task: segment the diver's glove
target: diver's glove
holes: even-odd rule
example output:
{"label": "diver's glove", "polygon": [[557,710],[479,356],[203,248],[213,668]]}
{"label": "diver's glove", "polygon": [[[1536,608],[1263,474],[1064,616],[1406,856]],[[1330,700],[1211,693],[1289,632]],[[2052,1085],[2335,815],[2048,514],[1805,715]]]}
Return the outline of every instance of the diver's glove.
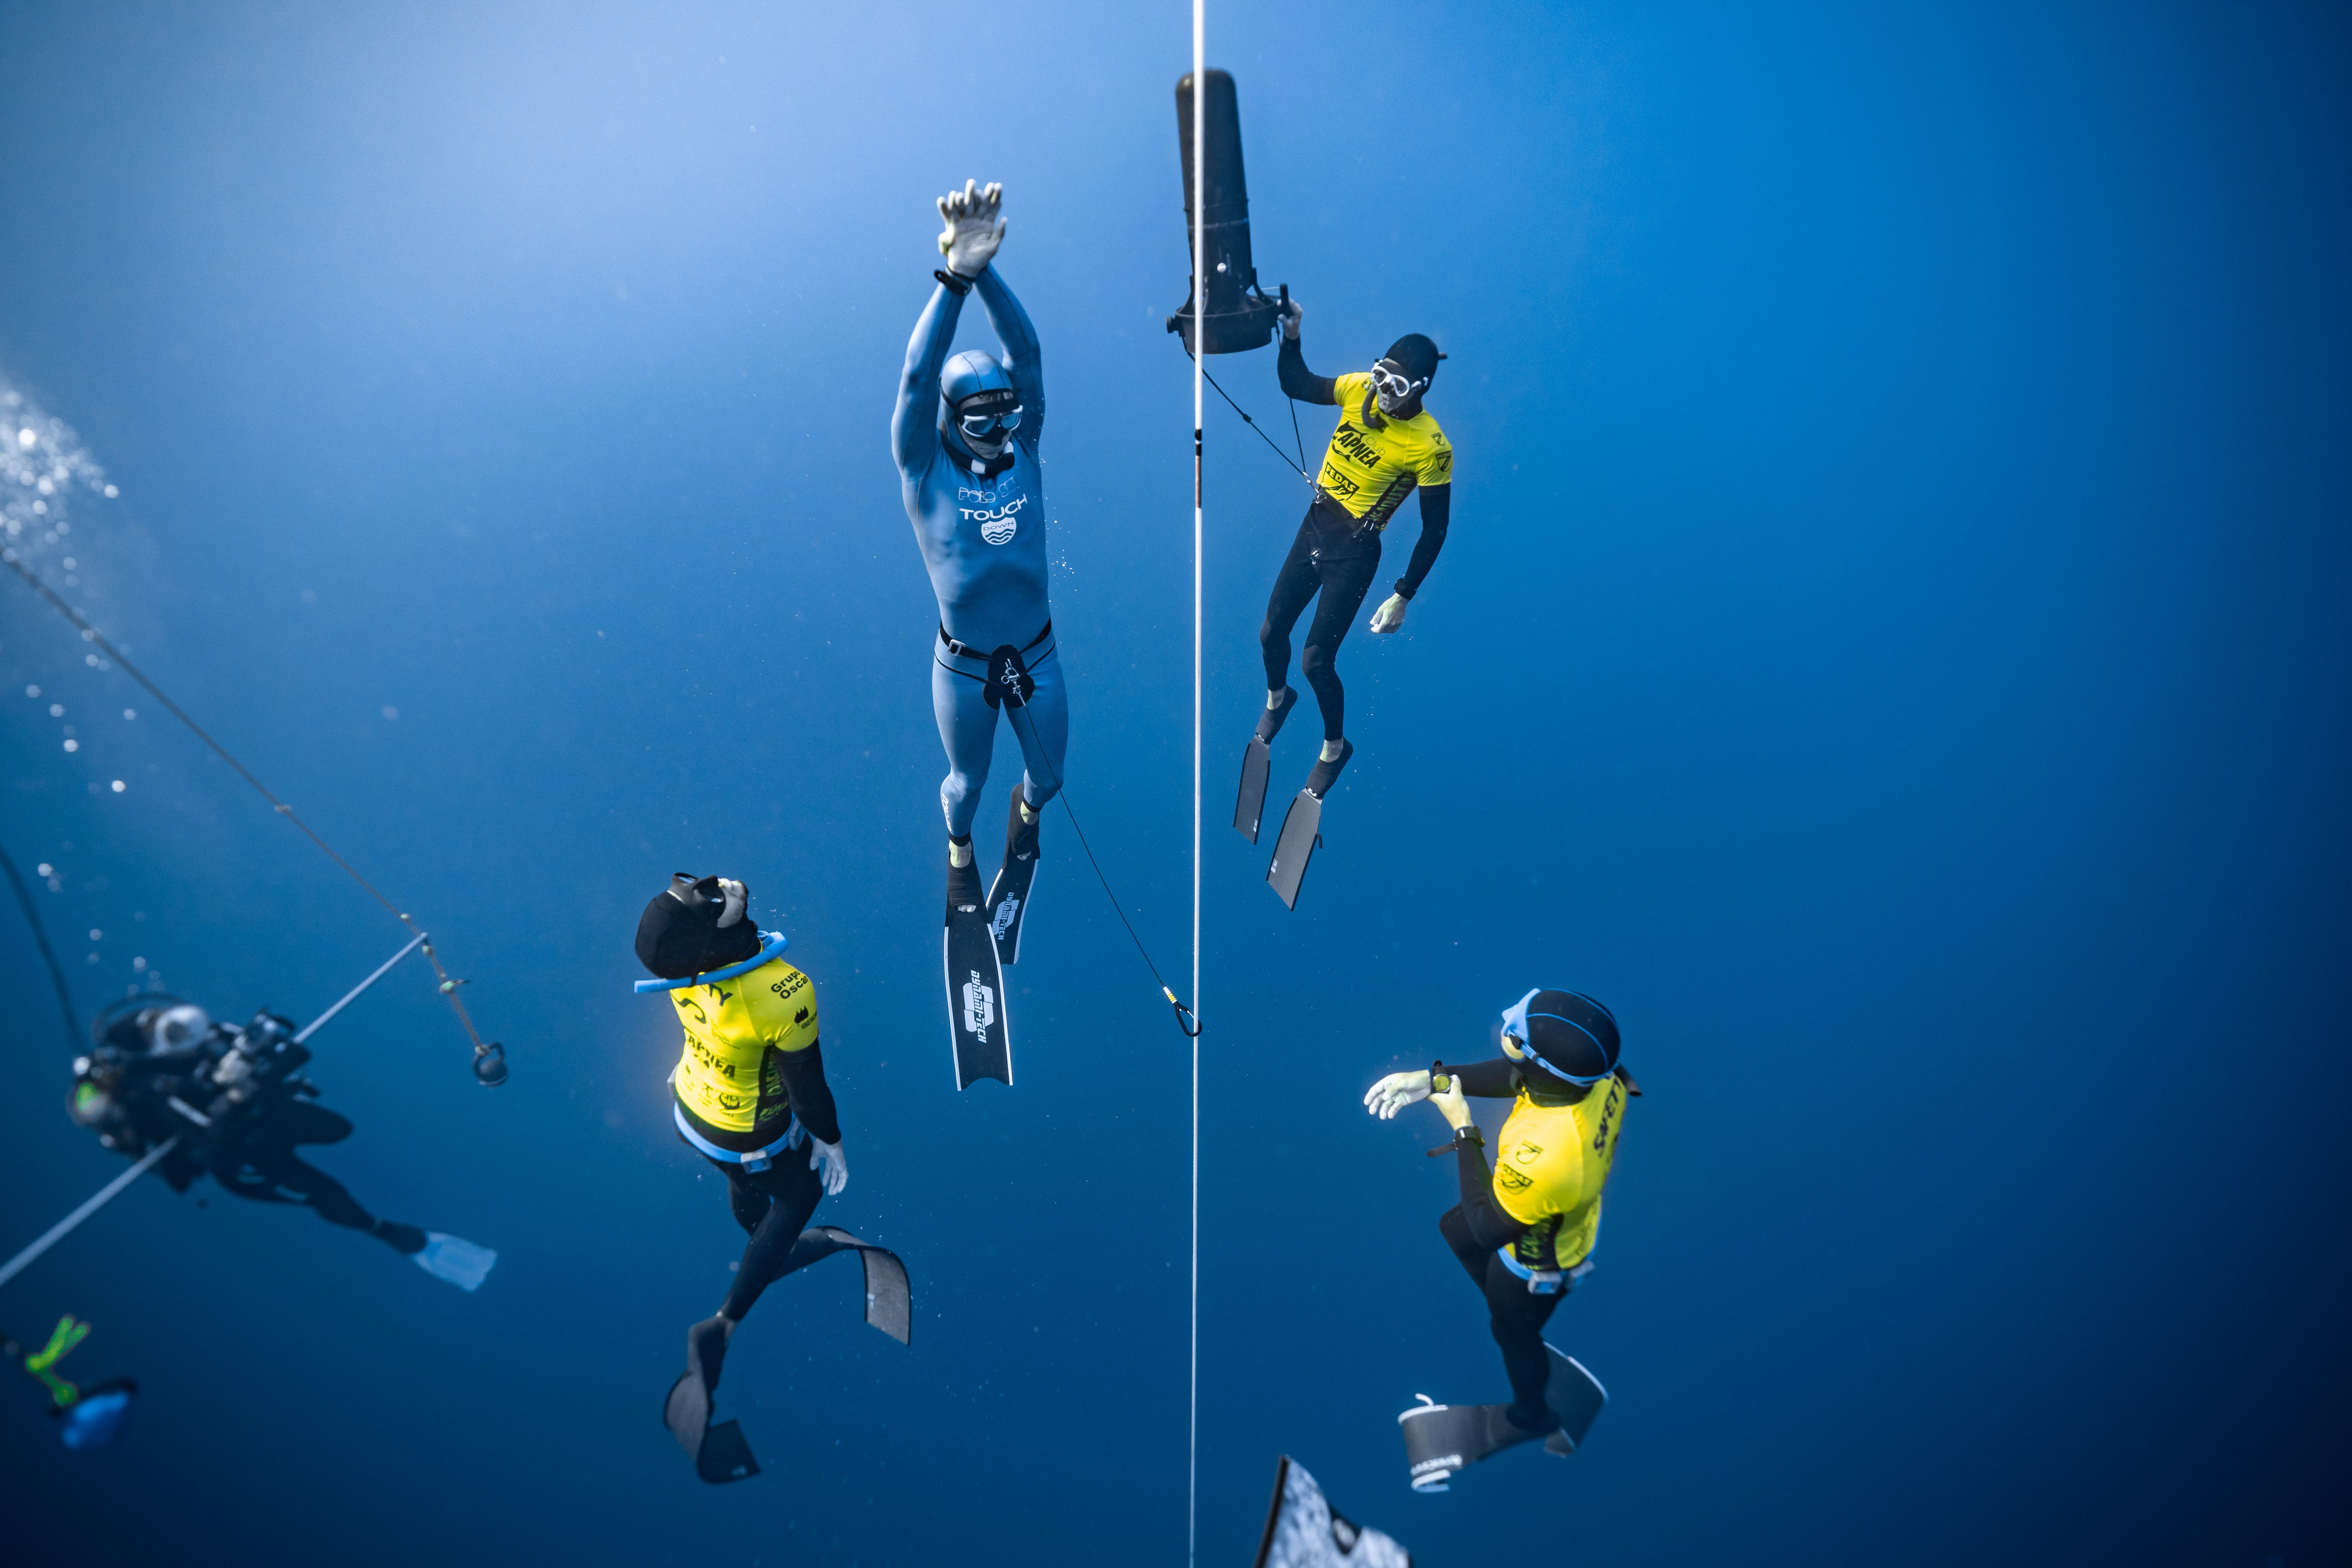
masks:
{"label": "diver's glove", "polygon": [[1392,594],[1375,612],[1370,624],[1370,629],[1375,634],[1391,633],[1400,628],[1404,621],[1410,601],[1400,594]]}
{"label": "diver's glove", "polygon": [[811,1135],[812,1148],[809,1167],[812,1171],[819,1171],[825,1193],[829,1195],[836,1195],[844,1190],[848,1179],[846,1160],[841,1142],[827,1143]]}
{"label": "diver's glove", "polygon": [[1006,225],[1000,216],[1002,186],[993,182],[982,190],[969,179],[964,189],[939,198],[936,205],[945,227],[937,243],[950,272],[964,279],[976,279],[985,271],[1001,245]]}
{"label": "diver's glove", "polygon": [[1427,1071],[1411,1071],[1391,1074],[1378,1081],[1365,1095],[1364,1103],[1371,1114],[1381,1120],[1391,1120],[1405,1107],[1429,1098],[1432,1092],[1432,1075]]}
{"label": "diver's glove", "polygon": [[1299,339],[1301,323],[1303,317],[1303,308],[1296,299],[1286,299],[1278,313],[1284,336],[1294,342]]}

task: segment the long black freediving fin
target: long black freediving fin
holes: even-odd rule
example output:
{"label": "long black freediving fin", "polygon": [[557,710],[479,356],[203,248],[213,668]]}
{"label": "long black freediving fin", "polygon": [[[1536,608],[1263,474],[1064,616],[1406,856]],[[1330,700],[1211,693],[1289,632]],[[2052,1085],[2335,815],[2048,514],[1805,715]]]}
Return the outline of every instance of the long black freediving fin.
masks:
{"label": "long black freediving fin", "polygon": [[819,1226],[803,1231],[795,1242],[779,1277],[804,1268],[841,1251],[855,1250],[859,1254],[864,1270],[865,1321],[904,1345],[910,1342],[911,1289],[903,1262],[888,1249],[866,1242],[838,1227]]}
{"label": "long black freediving fin", "polygon": [[1311,792],[1302,789],[1293,801],[1286,816],[1265,879],[1286,907],[1295,910],[1302,883],[1315,849],[1320,847],[1319,823],[1324,803]]}
{"label": "long black freediving fin", "polygon": [[711,1395],[698,1371],[689,1368],[673,1385],[665,1400],[664,1424],[692,1461],[700,1479],[711,1484],[723,1484],[760,1474],[760,1468],[736,1420],[710,1424]]}
{"label": "long black freediving fin", "polygon": [[1006,856],[986,898],[986,908],[1001,966],[1018,963],[1021,937],[1041,855],[1041,820],[1023,821],[1022,813],[1025,796],[1023,784],[1014,785],[1009,808]]}
{"label": "long black freediving fin", "polygon": [[1398,1416],[1406,1448],[1411,1486],[1419,1492],[1447,1491],[1451,1478],[1462,1469],[1507,1447],[1535,1440],[1539,1435],[1515,1426],[1507,1418],[1508,1405],[1444,1405],[1420,1395],[1423,1403]]}
{"label": "long black freediving fin", "polygon": [[981,1079],[994,1079],[1010,1086],[1013,1081],[1009,1037],[998,948],[987,906],[978,889],[977,872],[951,870],[943,942],[943,976],[957,1081],[960,1091]]}
{"label": "long black freediving fin", "polygon": [[1255,845],[1258,840],[1270,770],[1270,748],[1265,741],[1253,736],[1245,748],[1233,826]]}
{"label": "long black freediving fin", "polygon": [[1562,1427],[1546,1441],[1547,1451],[1564,1458],[1580,1447],[1591,1426],[1608,1399],[1605,1389],[1587,1368],[1556,1346],[1545,1341],[1550,1369],[1545,1391],[1546,1403],[1561,1420]]}

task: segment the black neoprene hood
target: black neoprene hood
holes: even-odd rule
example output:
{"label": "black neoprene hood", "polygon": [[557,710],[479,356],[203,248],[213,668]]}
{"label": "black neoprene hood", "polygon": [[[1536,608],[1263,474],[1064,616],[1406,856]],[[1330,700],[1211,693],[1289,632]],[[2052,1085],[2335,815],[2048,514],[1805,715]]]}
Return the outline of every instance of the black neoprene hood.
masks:
{"label": "black neoprene hood", "polygon": [[649,972],[660,979],[677,980],[709,972],[756,956],[761,946],[757,922],[747,914],[724,930],[718,925],[725,902],[716,875],[698,879],[683,872],[673,875],[670,888],[653,897],[643,912],[635,942],[635,954]]}
{"label": "black neoprene hood", "polygon": [[1418,382],[1432,381],[1443,356],[1433,341],[1423,334],[1413,333],[1399,338],[1383,357],[1403,372],[1409,379]]}

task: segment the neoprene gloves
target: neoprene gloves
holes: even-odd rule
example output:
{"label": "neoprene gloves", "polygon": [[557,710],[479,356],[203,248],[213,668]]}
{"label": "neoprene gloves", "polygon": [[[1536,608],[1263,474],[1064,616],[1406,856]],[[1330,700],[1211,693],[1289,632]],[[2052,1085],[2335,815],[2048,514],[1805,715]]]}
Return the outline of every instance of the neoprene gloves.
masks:
{"label": "neoprene gloves", "polygon": [[963,279],[977,279],[986,269],[1001,245],[1007,226],[1000,216],[1002,184],[992,183],[983,189],[978,188],[975,181],[968,180],[964,188],[938,198],[937,206],[945,229],[937,241],[950,271]]}
{"label": "neoprene gloves", "polygon": [[1403,625],[1409,602],[1402,594],[1393,594],[1376,609],[1370,624],[1370,630],[1376,634],[1392,633]]}

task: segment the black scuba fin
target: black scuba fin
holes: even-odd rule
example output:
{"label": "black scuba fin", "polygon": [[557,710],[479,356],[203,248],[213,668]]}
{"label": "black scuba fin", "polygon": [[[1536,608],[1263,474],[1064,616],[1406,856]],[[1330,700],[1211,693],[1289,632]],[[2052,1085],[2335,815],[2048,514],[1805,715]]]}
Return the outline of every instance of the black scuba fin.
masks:
{"label": "black scuba fin", "polygon": [[1005,858],[986,897],[986,908],[1001,965],[1017,963],[1022,932],[1039,860],[1042,816],[1024,822],[1024,786],[1015,784],[1009,811]]}
{"label": "black scuba fin", "polygon": [[1270,744],[1298,701],[1297,689],[1285,686],[1276,703],[1262,710],[1256,729],[1245,751],[1234,822],[1234,827],[1255,844],[1258,838],[1270,768]]}
{"label": "black scuba fin", "polygon": [[976,897],[972,905],[951,910],[943,935],[943,975],[957,1083],[959,1090],[985,1077],[1012,1085],[1008,1020],[1004,1016],[1003,990],[996,939],[984,906]]}
{"label": "black scuba fin", "polygon": [[761,1469],[735,1420],[711,1425],[714,1376],[724,1352],[724,1330],[718,1330],[718,1344],[708,1343],[715,1319],[698,1323],[689,1332],[689,1368],[674,1384],[665,1399],[664,1424],[693,1462],[701,1479],[713,1484],[722,1484],[759,1474]]}
{"label": "black scuba fin", "polygon": [[866,1242],[838,1227],[817,1226],[803,1231],[795,1242],[778,1278],[788,1275],[843,1250],[856,1250],[864,1268],[865,1321],[903,1344],[909,1343],[911,1324],[911,1293],[908,1275],[901,1260],[887,1248]]}
{"label": "black scuba fin", "polygon": [[1545,1341],[1549,1364],[1549,1373],[1545,1391],[1546,1403],[1561,1422],[1561,1427],[1547,1439],[1546,1450],[1561,1458],[1574,1452],[1580,1445],[1607,1399],[1605,1389],[1582,1363]]}
{"label": "black scuba fin", "polygon": [[1319,826],[1323,802],[1314,794],[1302,790],[1295,798],[1286,813],[1265,879],[1287,908],[1295,909],[1303,879],[1315,849],[1320,846]]}
{"label": "black scuba fin", "polygon": [[1255,845],[1258,839],[1270,769],[1270,749],[1265,740],[1253,736],[1245,749],[1233,826]]}
{"label": "black scuba fin", "polygon": [[1423,1403],[1398,1416],[1407,1452],[1411,1486],[1419,1492],[1447,1491],[1451,1478],[1464,1468],[1506,1448],[1537,1439],[1541,1434],[1522,1429],[1508,1420],[1508,1405],[1444,1405],[1419,1395]]}

